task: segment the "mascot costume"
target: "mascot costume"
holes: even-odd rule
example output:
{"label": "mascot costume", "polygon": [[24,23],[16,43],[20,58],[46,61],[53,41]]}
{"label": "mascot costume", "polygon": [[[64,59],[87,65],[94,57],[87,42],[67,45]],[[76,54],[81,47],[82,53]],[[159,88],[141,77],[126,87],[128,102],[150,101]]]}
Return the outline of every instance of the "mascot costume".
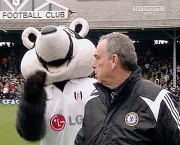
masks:
{"label": "mascot costume", "polygon": [[[93,85],[96,80],[87,76],[93,73],[92,65],[91,67],[94,58],[93,55],[95,48],[92,42],[85,38],[89,30],[89,26],[86,20],[81,18],[77,18],[70,24],[69,28],[62,26],[55,26],[51,25],[45,27],[40,31],[33,27],[29,27],[24,30],[22,34],[22,40],[24,45],[29,49],[25,54],[21,62],[21,70],[22,74],[26,80],[24,87],[24,93],[19,105],[17,112],[16,123],[16,129],[19,135],[26,140],[31,141],[36,141],[41,140],[40,145],[73,145],[77,133],[81,127],[84,111],[84,107],[86,103],[90,98],[92,93],[95,89]],[[81,24],[81,29],[76,33],[76,28]]]}

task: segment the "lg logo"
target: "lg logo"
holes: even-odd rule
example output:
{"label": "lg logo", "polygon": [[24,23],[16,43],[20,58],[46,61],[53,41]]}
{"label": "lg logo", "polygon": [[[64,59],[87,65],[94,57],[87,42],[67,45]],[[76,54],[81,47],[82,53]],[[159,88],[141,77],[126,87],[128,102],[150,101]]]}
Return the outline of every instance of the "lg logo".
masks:
{"label": "lg logo", "polygon": [[53,130],[58,131],[62,131],[60,130],[64,129],[66,122],[64,116],[60,115],[56,115],[52,117],[50,121],[50,124]]}
{"label": "lg logo", "polygon": [[[64,116],[59,114],[55,115],[50,119],[50,125],[52,129],[56,131],[60,131],[63,130],[66,125],[66,120]],[[82,124],[83,115],[82,117],[82,115],[78,115],[74,118],[71,116],[68,117],[68,125],[72,126],[73,125]]]}

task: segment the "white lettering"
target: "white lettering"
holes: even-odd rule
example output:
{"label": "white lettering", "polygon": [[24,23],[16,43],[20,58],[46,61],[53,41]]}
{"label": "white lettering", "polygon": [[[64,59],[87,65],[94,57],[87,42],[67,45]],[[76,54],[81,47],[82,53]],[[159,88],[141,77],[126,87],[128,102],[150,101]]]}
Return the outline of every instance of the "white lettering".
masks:
{"label": "white lettering", "polygon": [[17,105],[18,103],[19,105],[19,100],[15,100]]}
{"label": "white lettering", "polygon": [[3,98],[2,103],[6,105],[9,104],[19,104],[19,100],[8,99],[4,99]]}
{"label": "white lettering", "polygon": [[15,104],[15,100],[13,100],[12,99],[11,104]]}
{"label": "white lettering", "polygon": [[144,15],[155,15],[155,12],[143,12]]}
{"label": "white lettering", "polygon": [[144,11],[165,11],[165,6],[144,6]]}
{"label": "white lettering", "polygon": [[133,11],[143,11],[143,6],[133,6]]}

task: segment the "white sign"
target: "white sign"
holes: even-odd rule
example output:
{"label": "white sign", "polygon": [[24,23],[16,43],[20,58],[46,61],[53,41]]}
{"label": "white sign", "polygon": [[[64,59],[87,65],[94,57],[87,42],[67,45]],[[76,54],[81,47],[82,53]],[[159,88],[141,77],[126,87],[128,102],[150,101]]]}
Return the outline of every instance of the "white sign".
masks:
{"label": "white sign", "polygon": [[165,11],[165,6],[133,6],[133,11],[152,11],[154,12],[157,11],[155,12],[160,11]]}
{"label": "white sign", "polygon": [[3,104],[19,104],[19,100],[15,99],[5,99],[1,100]]}
{"label": "white sign", "polygon": [[155,15],[155,13],[160,12],[164,12],[165,10],[165,6],[133,6],[133,11],[136,12],[143,12],[144,15]]}
{"label": "white sign", "polygon": [[68,11],[0,11],[0,19],[64,19],[68,18]]}

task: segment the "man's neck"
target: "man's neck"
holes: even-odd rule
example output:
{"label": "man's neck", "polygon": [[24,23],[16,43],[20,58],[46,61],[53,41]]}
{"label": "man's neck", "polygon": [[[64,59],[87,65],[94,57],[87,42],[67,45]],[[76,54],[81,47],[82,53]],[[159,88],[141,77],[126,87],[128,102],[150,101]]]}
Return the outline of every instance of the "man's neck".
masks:
{"label": "man's neck", "polygon": [[109,88],[110,89],[115,89],[119,86],[130,76],[132,72],[130,71],[124,71],[122,72],[114,73],[113,76],[107,83],[103,84],[105,86]]}

